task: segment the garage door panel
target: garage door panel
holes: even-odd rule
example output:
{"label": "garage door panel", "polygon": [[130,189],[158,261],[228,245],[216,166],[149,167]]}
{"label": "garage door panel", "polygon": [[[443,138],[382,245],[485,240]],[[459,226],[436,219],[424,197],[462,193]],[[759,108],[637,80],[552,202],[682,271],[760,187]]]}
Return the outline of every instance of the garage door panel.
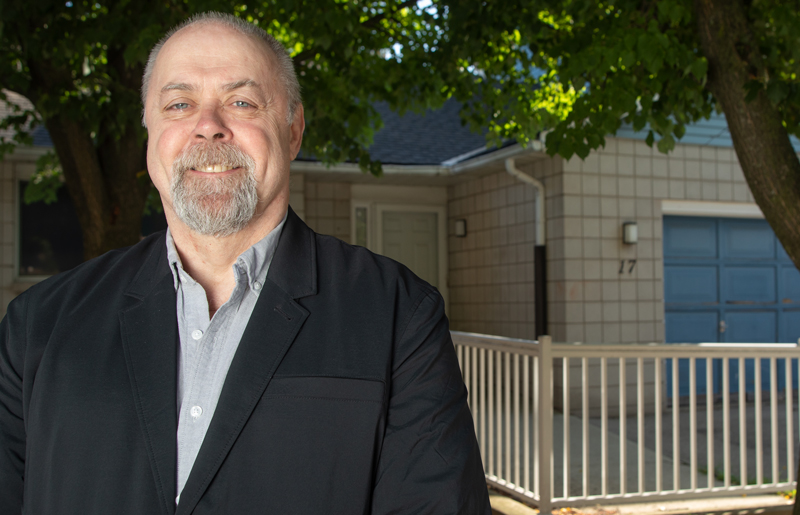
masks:
{"label": "garage door panel", "polygon": [[748,303],[776,303],[776,272],[774,267],[762,267],[752,266],[750,267],[724,267],[722,273],[723,297],[727,303],[737,303],[741,304]]}
{"label": "garage door panel", "polygon": [[774,235],[765,222],[760,220],[751,220],[731,221],[727,220],[721,224],[722,257],[731,258],[762,259],[772,259],[776,258]]}
{"label": "garage door panel", "polygon": [[800,303],[800,272],[793,265],[782,267],[780,272],[781,276],[781,280],[782,294],[781,301],[783,304]]}
{"label": "garage door panel", "polygon": [[669,224],[665,225],[664,236],[664,257],[715,258],[717,254],[716,221],[712,219],[687,219],[671,220]]}
{"label": "garage door panel", "polygon": [[665,303],[694,303],[717,304],[718,300],[717,267],[712,266],[667,266],[665,270]]}
{"label": "garage door panel", "polygon": [[728,311],[725,315],[725,320],[727,327],[725,335],[725,341],[733,343],[771,343],[777,341],[777,313],[773,311]]}
{"label": "garage door panel", "polygon": [[714,311],[702,312],[693,311],[691,312],[666,312],[666,343],[685,343],[718,342],[718,337],[719,318],[718,312]]}

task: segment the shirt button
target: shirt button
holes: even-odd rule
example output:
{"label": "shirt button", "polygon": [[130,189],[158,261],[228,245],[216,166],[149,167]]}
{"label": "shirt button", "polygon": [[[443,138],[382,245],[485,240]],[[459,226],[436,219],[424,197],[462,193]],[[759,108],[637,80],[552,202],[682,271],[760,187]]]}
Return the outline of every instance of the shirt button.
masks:
{"label": "shirt button", "polygon": [[201,407],[199,406],[193,406],[190,410],[190,415],[195,419],[201,416],[203,411]]}
{"label": "shirt button", "polygon": [[253,283],[253,289],[257,291],[261,289],[262,285],[258,282],[257,281]]}
{"label": "shirt button", "polygon": [[194,330],[191,334],[192,338],[195,340],[199,340],[203,336],[203,332],[202,331],[198,329],[199,330]]}

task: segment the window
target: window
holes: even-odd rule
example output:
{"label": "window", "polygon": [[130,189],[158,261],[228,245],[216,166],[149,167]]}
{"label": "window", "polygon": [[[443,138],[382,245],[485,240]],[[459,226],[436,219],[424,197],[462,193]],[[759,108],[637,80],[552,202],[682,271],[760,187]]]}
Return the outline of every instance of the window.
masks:
{"label": "window", "polygon": [[[51,275],[68,270],[83,262],[82,232],[75,209],[66,187],[59,188],[56,202],[49,204],[38,202],[28,205],[22,201],[27,181],[19,181],[19,262],[18,273],[20,277]],[[143,217],[141,231],[144,236],[167,228],[167,224],[163,213],[154,213]]]}

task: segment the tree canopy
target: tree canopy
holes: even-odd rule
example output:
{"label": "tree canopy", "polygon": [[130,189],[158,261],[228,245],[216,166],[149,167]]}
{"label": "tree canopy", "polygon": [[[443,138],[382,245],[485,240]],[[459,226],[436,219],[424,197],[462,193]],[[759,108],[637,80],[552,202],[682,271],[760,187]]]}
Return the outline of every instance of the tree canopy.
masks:
{"label": "tree canopy", "polygon": [[552,154],[584,156],[600,146],[624,124],[648,131],[647,142],[667,153],[684,134],[686,125],[721,111],[726,118],[737,155],[754,198],[794,263],[800,266],[800,165],[788,135],[800,135],[800,10],[795,3],[776,0],[554,0],[490,2],[443,0],[434,3],[441,15],[442,43],[431,59],[451,94],[469,103],[467,115],[474,125],[489,123],[493,137],[524,140],[546,131],[546,150]]}
{"label": "tree canopy", "polygon": [[86,258],[139,241],[140,219],[151,187],[145,169],[146,132],[141,125],[140,84],[148,51],[169,29],[195,13],[213,10],[232,13],[262,27],[285,45],[293,56],[302,89],[306,118],[313,129],[304,136],[304,152],[329,163],[347,160],[358,163],[366,170],[380,174],[380,163],[371,160],[366,149],[381,122],[372,104],[383,100],[396,110],[434,106],[443,102],[441,79],[427,63],[394,57],[395,49],[431,47],[439,36],[433,15],[414,1],[312,1],[266,0],[246,4],[217,0],[146,0],[39,2],[10,0],[0,4],[0,90],[17,92],[32,101],[33,109],[22,109],[0,123],[0,127],[16,129],[15,141],[3,141],[0,151],[7,151],[17,144],[30,142],[29,128],[40,123],[48,129],[83,231]]}
{"label": "tree canopy", "polygon": [[70,192],[79,209],[87,257],[136,240],[149,185],[144,164],[145,133],[140,124],[139,84],[147,52],[166,30],[195,13],[210,10],[231,12],[261,26],[290,48],[301,83],[309,126],[303,150],[329,163],[344,160],[359,162],[364,169],[379,174],[380,164],[369,159],[367,148],[380,122],[372,104],[384,100],[395,110],[437,106],[452,96],[465,103],[464,118],[474,126],[488,129],[496,141],[513,138],[523,142],[546,132],[546,149],[552,154],[585,156],[626,123],[648,132],[648,142],[667,153],[683,135],[686,125],[719,111],[725,114],[739,161],[756,200],[789,255],[800,265],[800,164],[789,140],[789,134],[800,135],[800,9],[779,0],[507,0],[503,2],[460,0],[361,1],[353,0],[261,0],[246,4],[217,0],[150,0],[95,3],[84,1],[48,3],[13,0],[0,4],[0,87],[30,98],[35,108],[7,119],[5,124],[21,129],[34,118],[49,130]]}

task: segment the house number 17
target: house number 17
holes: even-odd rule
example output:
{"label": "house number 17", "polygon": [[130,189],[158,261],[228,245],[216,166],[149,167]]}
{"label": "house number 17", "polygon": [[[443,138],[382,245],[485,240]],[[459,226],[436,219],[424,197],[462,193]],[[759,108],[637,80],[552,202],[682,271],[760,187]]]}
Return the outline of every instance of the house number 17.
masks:
{"label": "house number 17", "polygon": [[626,268],[628,275],[632,273],[635,267],[636,263],[636,259],[629,259],[627,260],[621,260],[620,263],[619,274],[626,273]]}

